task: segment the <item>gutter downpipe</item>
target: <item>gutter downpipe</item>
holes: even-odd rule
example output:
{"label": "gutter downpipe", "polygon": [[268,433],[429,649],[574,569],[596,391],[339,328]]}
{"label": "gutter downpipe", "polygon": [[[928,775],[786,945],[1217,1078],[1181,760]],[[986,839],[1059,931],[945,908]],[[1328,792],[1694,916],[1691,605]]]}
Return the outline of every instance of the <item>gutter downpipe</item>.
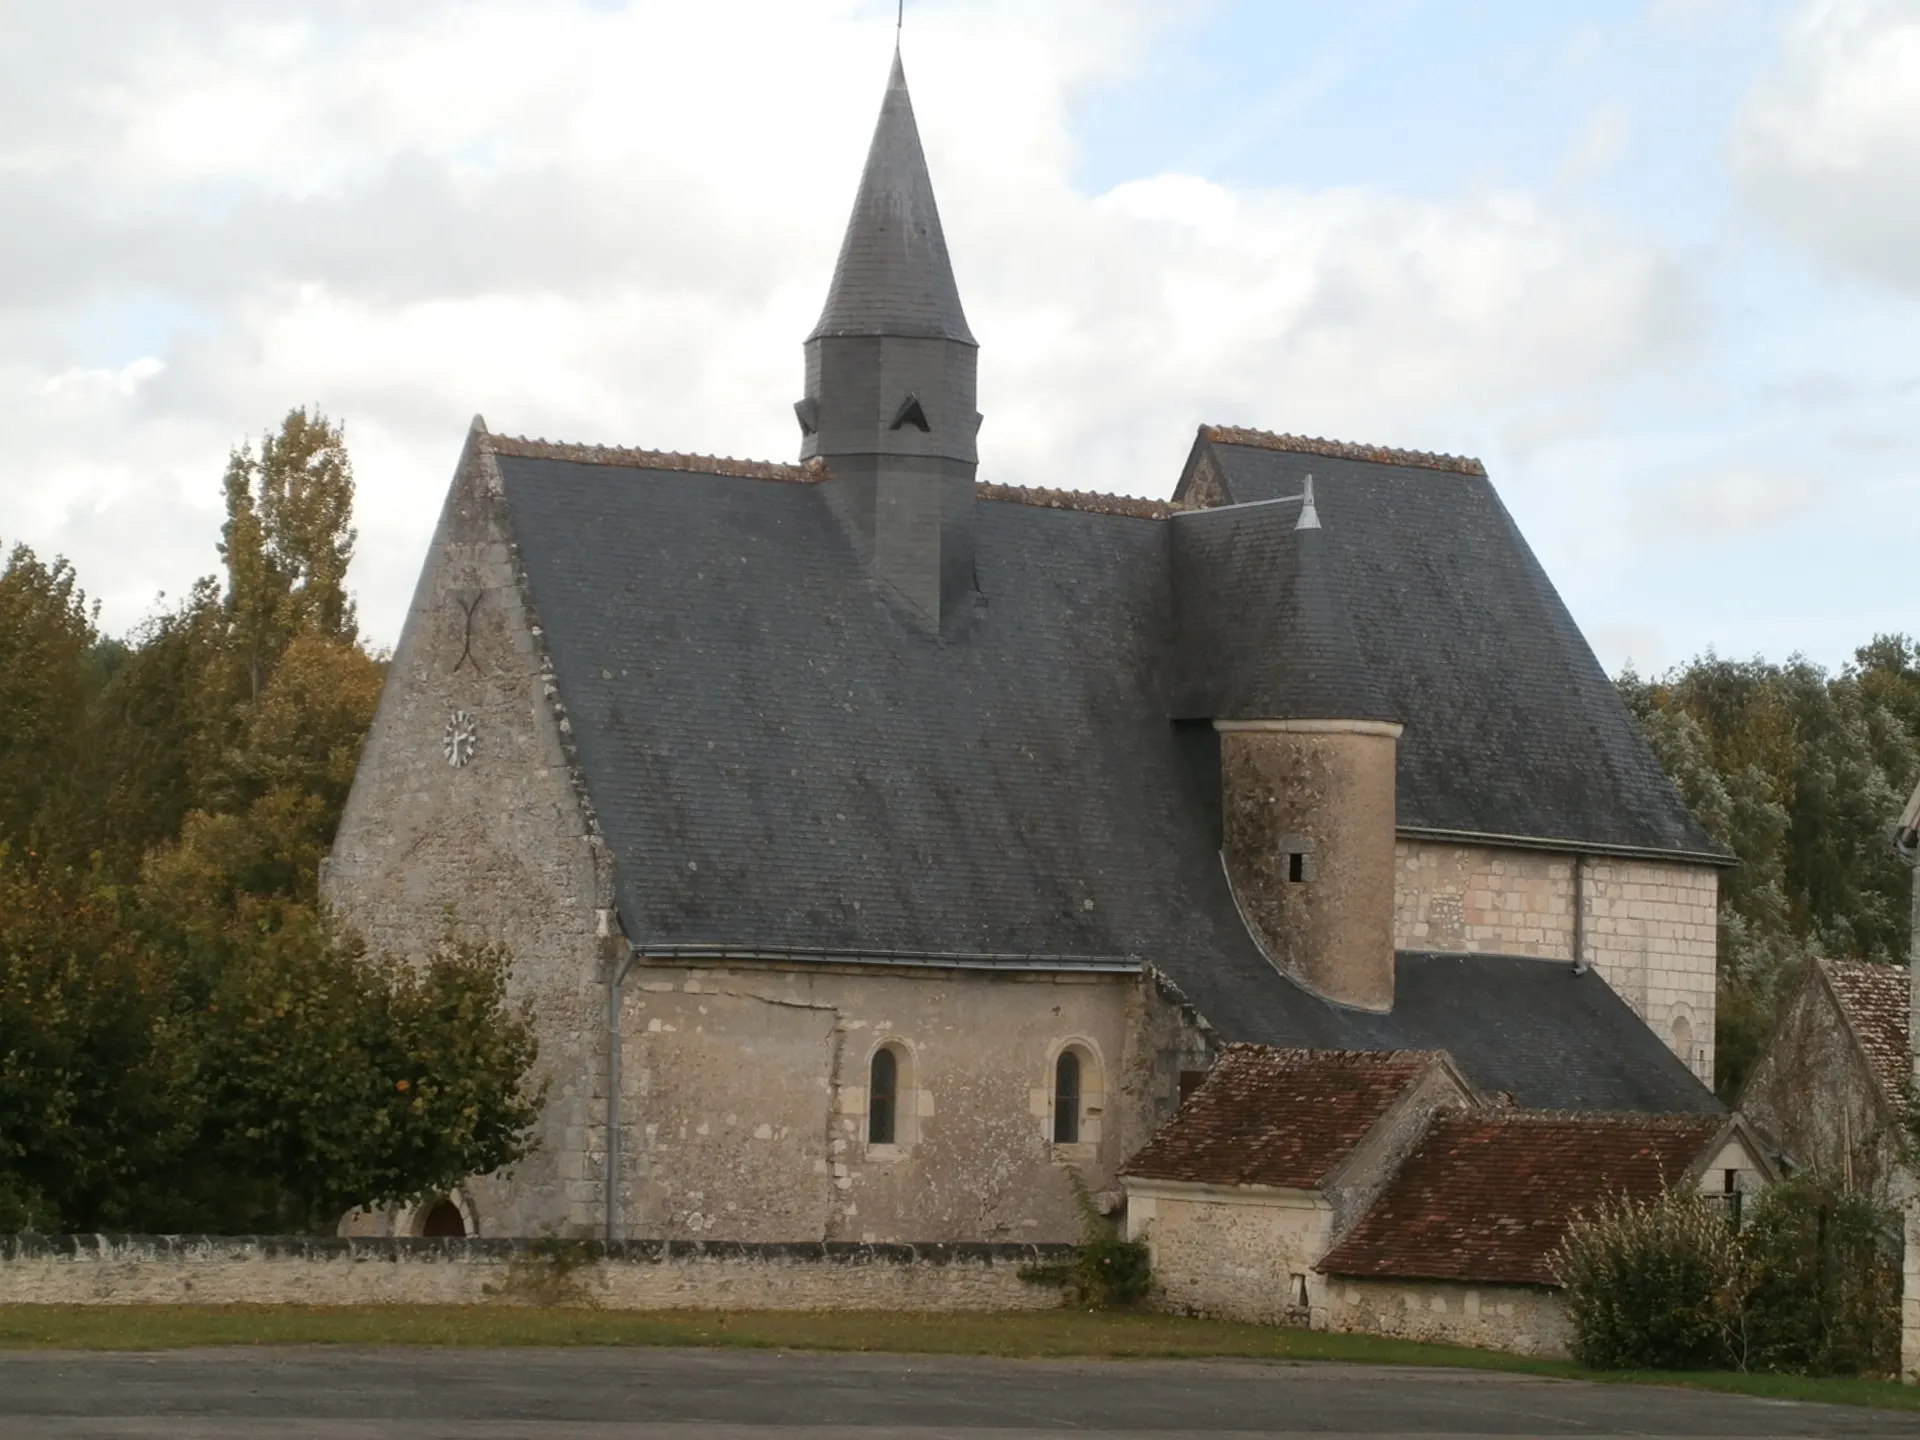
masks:
{"label": "gutter downpipe", "polygon": [[1586,955],[1585,856],[1577,853],[1572,858],[1572,900],[1573,906],[1572,929],[1573,971],[1574,975],[1585,975],[1590,968]]}
{"label": "gutter downpipe", "polygon": [[621,1152],[620,1134],[621,1061],[623,1049],[620,1028],[624,980],[640,956],[629,945],[623,958],[609,966],[607,1017],[608,1050],[606,1116],[606,1162],[604,1240],[610,1246],[618,1240],[619,1188]]}

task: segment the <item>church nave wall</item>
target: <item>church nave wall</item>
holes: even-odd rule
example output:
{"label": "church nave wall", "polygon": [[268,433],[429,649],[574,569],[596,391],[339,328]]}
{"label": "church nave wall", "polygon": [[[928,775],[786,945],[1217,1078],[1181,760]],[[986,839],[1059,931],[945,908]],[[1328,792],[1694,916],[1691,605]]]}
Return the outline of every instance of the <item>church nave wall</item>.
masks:
{"label": "church nave wall", "polygon": [[[1076,1240],[1082,1230],[1066,1170],[1076,1168],[1096,1193],[1111,1188],[1136,1124],[1120,1122],[1123,1091],[1155,1088],[1157,1067],[1128,1036],[1139,1021],[1141,980],[1131,975],[886,974],[877,970],[655,968],[642,961],[630,975],[622,1020],[623,1230],[633,1237],[903,1242]],[[874,1138],[873,1054],[884,1047],[894,1055],[891,1139]],[[1056,1140],[1055,1085],[1062,1050],[1073,1051],[1079,1100],[1071,1137]]]}

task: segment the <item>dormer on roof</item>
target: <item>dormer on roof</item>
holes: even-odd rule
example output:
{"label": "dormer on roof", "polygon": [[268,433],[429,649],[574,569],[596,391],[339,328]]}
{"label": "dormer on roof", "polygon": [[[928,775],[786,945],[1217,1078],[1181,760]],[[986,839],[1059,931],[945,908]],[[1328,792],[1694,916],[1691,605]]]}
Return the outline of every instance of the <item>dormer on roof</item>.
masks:
{"label": "dormer on roof", "polygon": [[802,460],[824,459],[832,474],[835,509],[859,552],[885,590],[915,618],[939,630],[974,591],[973,483],[977,462],[977,346],[962,309],[898,51],[821,318],[805,343],[805,394],[795,407],[802,431]]}

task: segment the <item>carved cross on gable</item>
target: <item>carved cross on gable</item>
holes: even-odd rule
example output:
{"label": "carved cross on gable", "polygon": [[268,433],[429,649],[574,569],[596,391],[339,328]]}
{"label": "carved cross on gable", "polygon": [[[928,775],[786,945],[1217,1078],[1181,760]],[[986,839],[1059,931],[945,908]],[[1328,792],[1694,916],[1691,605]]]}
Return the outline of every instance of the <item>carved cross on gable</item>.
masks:
{"label": "carved cross on gable", "polygon": [[485,592],[477,589],[462,589],[451,592],[451,598],[463,613],[463,641],[462,650],[450,673],[457,673],[463,665],[472,662],[477,674],[478,666],[471,653],[473,640],[473,616]]}

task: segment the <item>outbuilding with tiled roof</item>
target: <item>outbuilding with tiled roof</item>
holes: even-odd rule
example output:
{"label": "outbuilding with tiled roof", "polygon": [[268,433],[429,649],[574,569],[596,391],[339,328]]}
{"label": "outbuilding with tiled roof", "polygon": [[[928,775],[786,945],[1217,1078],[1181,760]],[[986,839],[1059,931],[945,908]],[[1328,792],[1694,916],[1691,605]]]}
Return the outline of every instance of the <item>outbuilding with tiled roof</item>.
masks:
{"label": "outbuilding with tiled roof", "polygon": [[1854,961],[1818,960],[1809,964],[1800,984],[1786,1004],[1741,1090],[1738,1106],[1789,1163],[1817,1168],[1886,1201],[1897,1200],[1908,1183],[1902,1161],[1912,1062],[1908,1051],[1912,988],[1907,967]]}
{"label": "outbuilding with tiled roof", "polygon": [[1148,1243],[1162,1303],[1180,1310],[1243,1320],[1306,1324],[1326,1304],[1315,1263],[1385,1183],[1437,1111],[1474,1105],[1476,1093],[1443,1052],[1306,1050],[1237,1044],[1226,1046],[1203,1083],[1123,1169],[1129,1235]]}
{"label": "outbuilding with tiled roof", "polygon": [[1565,1354],[1570,1332],[1555,1267],[1555,1254],[1578,1218],[1608,1201],[1648,1201],[1673,1188],[1694,1188],[1725,1201],[1736,1224],[1741,1200],[1776,1178],[1763,1146],[1739,1116],[1568,1114],[1486,1109],[1438,1116],[1367,1209],[1321,1260],[1328,1328],[1551,1355]]}

